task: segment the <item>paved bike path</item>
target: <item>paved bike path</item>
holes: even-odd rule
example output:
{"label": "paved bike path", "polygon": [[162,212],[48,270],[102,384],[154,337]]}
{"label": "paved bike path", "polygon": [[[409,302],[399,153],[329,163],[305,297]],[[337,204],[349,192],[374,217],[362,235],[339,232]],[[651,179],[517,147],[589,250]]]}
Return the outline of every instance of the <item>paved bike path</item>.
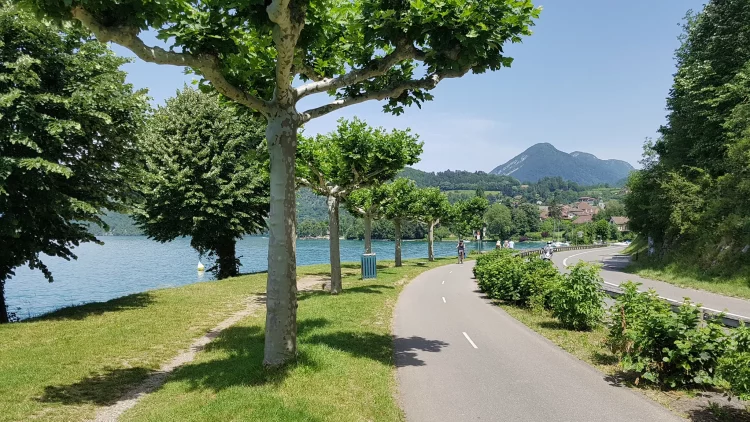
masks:
{"label": "paved bike path", "polygon": [[682,302],[685,297],[689,297],[694,303],[698,303],[710,311],[718,313],[724,311],[727,315],[750,321],[750,301],[726,296],[695,289],[679,287],[665,282],[648,279],[632,274],[626,273],[621,270],[630,262],[630,256],[623,254],[623,246],[612,247],[554,253],[553,261],[561,269],[572,265],[581,260],[589,262],[597,262],[602,264],[601,275],[605,282],[613,286],[618,286],[628,280],[642,284],[641,289],[653,288],[660,296],[676,302]]}
{"label": "paved bike path", "polygon": [[605,376],[587,364],[580,361],[520,323],[482,297],[471,274],[472,263],[440,267],[424,273],[411,282],[400,295],[396,308],[394,326],[397,371],[400,399],[408,421],[521,421],[630,422],[641,421],[658,422],[683,420],[649,399],[625,387],[614,386],[605,380]]}

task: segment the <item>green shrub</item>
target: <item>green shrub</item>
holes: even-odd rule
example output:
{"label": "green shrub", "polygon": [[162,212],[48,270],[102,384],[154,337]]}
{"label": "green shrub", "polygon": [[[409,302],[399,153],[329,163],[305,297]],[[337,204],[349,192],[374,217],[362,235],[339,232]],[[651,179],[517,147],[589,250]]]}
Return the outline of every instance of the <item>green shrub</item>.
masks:
{"label": "green shrub", "polygon": [[659,299],[655,291],[651,290],[645,294],[637,292],[637,284],[627,283],[621,286],[624,290],[624,294],[618,298],[612,309],[612,317],[608,339],[608,344],[619,358],[623,369],[638,375],[637,381],[643,379],[656,384],[673,388],[690,385],[715,385],[718,381],[716,370],[719,359],[727,348],[728,338],[718,317],[706,321],[705,326],[700,326],[701,310],[686,299],[676,312],[672,311],[670,305]]}
{"label": "green shrub", "polygon": [[719,359],[718,374],[729,383],[731,392],[742,400],[750,400],[750,326],[743,325],[732,332],[727,350],[724,356]]}
{"label": "green shrub", "polygon": [[495,250],[478,258],[474,270],[474,275],[481,290],[486,293],[488,297],[518,304],[522,306],[548,306],[550,289],[560,277],[559,273],[551,262],[544,261],[536,257],[529,260],[519,257],[511,250]]}
{"label": "green shrub", "polygon": [[604,294],[601,290],[602,279],[599,275],[599,269],[595,266],[584,262],[580,262],[573,267],[570,273],[566,275],[562,281],[556,285],[552,293],[551,301],[553,314],[562,324],[566,328],[576,330],[590,330],[600,323],[604,315]]}

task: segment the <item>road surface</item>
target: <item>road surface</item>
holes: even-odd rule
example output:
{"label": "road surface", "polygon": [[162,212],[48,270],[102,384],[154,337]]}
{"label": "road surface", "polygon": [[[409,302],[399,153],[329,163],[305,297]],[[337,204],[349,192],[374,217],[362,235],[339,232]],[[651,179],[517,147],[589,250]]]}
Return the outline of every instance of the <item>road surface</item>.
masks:
{"label": "road surface", "polygon": [[400,295],[396,309],[394,325],[397,373],[401,403],[409,422],[468,421],[488,421],[655,422],[683,420],[649,399],[627,388],[611,385],[600,372],[580,361],[515,320],[498,307],[490,304],[479,294],[471,273],[472,263],[440,267],[424,273],[411,282]]}
{"label": "road surface", "polygon": [[679,287],[665,282],[647,279],[631,274],[623,272],[622,268],[629,263],[629,256],[623,254],[623,246],[612,247],[554,253],[553,261],[561,269],[566,266],[570,266],[581,260],[589,262],[597,262],[602,264],[601,274],[605,282],[611,286],[618,286],[622,283],[629,280],[635,282],[642,283],[642,291],[651,288],[655,289],[660,296],[681,303],[685,297],[689,297],[694,303],[700,303],[705,308],[714,312],[726,311],[727,315],[750,321],[750,301],[721,295],[694,289]]}

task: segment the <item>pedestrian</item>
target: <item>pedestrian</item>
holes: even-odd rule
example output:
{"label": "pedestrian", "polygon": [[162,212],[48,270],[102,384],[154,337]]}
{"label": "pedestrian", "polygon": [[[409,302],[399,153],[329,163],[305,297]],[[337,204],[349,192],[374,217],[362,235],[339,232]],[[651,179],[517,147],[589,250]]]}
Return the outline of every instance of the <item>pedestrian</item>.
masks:
{"label": "pedestrian", "polygon": [[511,240],[509,242],[509,247],[510,249],[514,249],[514,242],[515,241]]}
{"label": "pedestrian", "polygon": [[502,247],[501,243],[502,242],[498,239],[496,243],[496,249],[500,249]]}

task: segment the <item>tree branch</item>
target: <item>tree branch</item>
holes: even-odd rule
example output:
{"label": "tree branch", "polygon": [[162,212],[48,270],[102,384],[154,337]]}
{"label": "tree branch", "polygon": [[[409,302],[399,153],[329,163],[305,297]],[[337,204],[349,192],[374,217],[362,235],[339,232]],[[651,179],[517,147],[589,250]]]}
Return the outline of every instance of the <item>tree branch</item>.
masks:
{"label": "tree branch", "polygon": [[71,11],[73,18],[78,20],[96,36],[97,40],[103,43],[112,42],[125,47],[141,59],[147,62],[166,65],[190,67],[199,71],[221,93],[236,102],[267,115],[269,107],[266,102],[234,86],[225,79],[220,70],[218,59],[211,55],[196,55],[167,51],[159,47],[147,46],[138,36],[140,30],[136,28],[120,27],[108,27],[98,22],[90,13],[80,6],[76,6]]}
{"label": "tree branch", "polygon": [[423,57],[424,53],[408,45],[402,44],[394,48],[394,51],[383,57],[371,61],[361,69],[354,70],[337,78],[325,78],[302,86],[296,89],[296,96],[299,99],[312,94],[338,89],[347,86],[352,85],[373,77],[380,76],[384,74],[397,63],[402,60],[418,56]]}
{"label": "tree branch", "polygon": [[304,26],[304,17],[307,7],[301,2],[296,2],[291,6],[296,6],[297,10],[294,10],[294,17],[290,5],[290,0],[272,0],[266,9],[270,20],[275,24],[272,35],[277,52],[276,65],[276,85],[274,97],[277,102],[284,105],[292,105],[295,99],[295,92],[291,85],[293,64],[297,41]]}
{"label": "tree branch", "polygon": [[324,79],[324,77],[316,73],[312,67],[308,66],[301,62],[300,64],[293,66],[292,72],[295,74],[299,74],[311,80],[316,82],[320,81]]}
{"label": "tree branch", "polygon": [[359,96],[342,98],[325,105],[310,109],[301,114],[303,123],[345,107],[371,100],[381,100],[398,96],[406,90],[411,89],[422,89],[429,90],[434,88],[443,79],[460,77],[466,74],[470,69],[470,65],[462,69],[430,74],[421,79],[405,81],[390,88],[372,92]]}

